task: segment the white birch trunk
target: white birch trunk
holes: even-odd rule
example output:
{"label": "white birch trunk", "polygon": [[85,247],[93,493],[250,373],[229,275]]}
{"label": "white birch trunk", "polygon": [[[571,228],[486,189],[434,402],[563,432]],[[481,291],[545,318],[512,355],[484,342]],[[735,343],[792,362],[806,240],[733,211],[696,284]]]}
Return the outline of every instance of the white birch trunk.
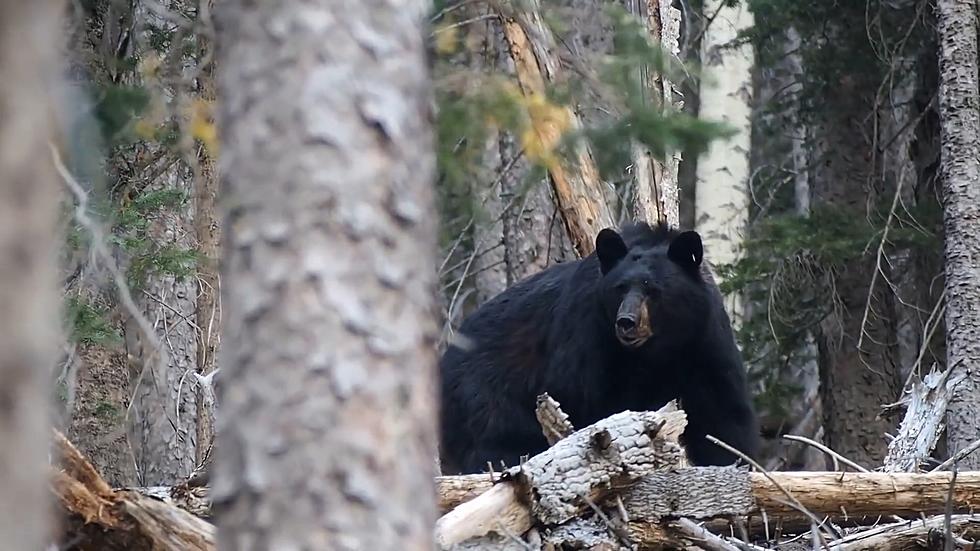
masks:
{"label": "white birch trunk", "polygon": [[[700,117],[705,120],[722,121],[734,127],[738,133],[729,140],[715,140],[698,160],[695,209],[695,223],[705,242],[705,246],[713,264],[728,264],[737,260],[749,212],[749,161],[751,130],[751,72],[754,61],[754,53],[750,44],[734,48],[728,47],[739,31],[753,25],[752,15],[744,4],[736,7],[720,7],[721,0],[707,0],[703,8],[705,14],[718,14],[705,31],[702,46],[702,73],[700,93]],[[742,316],[739,297],[730,295],[725,298],[726,306],[733,323],[737,327]]]}

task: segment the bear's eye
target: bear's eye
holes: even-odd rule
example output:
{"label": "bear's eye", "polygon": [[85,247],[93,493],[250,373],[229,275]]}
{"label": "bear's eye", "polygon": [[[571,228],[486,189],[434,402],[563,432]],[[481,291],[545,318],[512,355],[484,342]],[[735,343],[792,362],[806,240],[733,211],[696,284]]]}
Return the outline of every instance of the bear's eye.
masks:
{"label": "bear's eye", "polygon": [[615,290],[620,293],[626,293],[629,289],[629,284],[627,283],[617,283],[619,284],[615,285]]}

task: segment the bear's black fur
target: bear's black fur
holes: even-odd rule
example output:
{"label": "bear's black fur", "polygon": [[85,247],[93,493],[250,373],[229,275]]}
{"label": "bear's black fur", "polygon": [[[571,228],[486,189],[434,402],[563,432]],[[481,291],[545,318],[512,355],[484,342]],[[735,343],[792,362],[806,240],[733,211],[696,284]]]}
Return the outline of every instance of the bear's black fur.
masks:
{"label": "bear's black fur", "polygon": [[758,429],[734,335],[717,286],[701,273],[702,246],[699,234],[639,223],[625,226],[620,233],[606,229],[596,237],[596,252],[581,260],[553,266],[502,292],[466,319],[440,362],[442,381],[441,458],[444,473],[471,473],[486,470],[487,464],[515,466],[523,455],[534,455],[548,447],[534,413],[538,394],[547,392],[558,401],[576,428],[582,428],[614,413],[626,410],[654,410],[678,397],[689,418],[683,438],[690,461],[697,465],[724,465],[734,463],[737,457],[703,438],[707,432],[753,457],[758,449]]}

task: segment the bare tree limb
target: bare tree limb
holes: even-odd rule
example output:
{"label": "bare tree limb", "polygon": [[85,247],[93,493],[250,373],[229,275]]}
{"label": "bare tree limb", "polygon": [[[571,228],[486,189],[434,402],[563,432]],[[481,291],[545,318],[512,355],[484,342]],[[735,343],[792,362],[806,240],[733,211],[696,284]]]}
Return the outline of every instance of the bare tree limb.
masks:
{"label": "bare tree limb", "polygon": [[884,461],[884,470],[890,472],[907,472],[917,470],[929,457],[941,434],[949,402],[957,385],[965,378],[965,373],[959,370],[953,375],[955,365],[942,372],[933,370],[920,381],[914,381],[904,400],[907,404],[907,409],[896,436],[889,444],[887,456]]}

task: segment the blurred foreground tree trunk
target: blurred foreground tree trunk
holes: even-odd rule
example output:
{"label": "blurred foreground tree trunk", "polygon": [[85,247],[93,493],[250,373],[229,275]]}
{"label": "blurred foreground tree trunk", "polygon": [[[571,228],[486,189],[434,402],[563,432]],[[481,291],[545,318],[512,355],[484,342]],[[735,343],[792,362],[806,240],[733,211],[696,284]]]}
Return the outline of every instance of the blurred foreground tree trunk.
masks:
{"label": "blurred foreground tree trunk", "polygon": [[57,183],[49,145],[54,142],[55,84],[60,73],[58,3],[8,0],[0,3],[0,180],[0,358],[0,491],[0,538],[5,549],[42,550],[48,534],[47,480],[47,387],[57,339],[56,218],[58,211]]}
{"label": "blurred foreground tree trunk", "polygon": [[366,549],[430,549],[436,510],[432,478],[435,472],[435,222],[432,183],[434,168],[429,75],[422,50],[426,1],[355,0],[301,3],[222,2],[218,6],[218,93],[221,103],[224,258],[222,269],[224,316],[217,464],[213,489],[221,546],[225,549],[347,548]]}
{"label": "blurred foreground tree trunk", "polygon": [[[939,99],[941,126],[941,172],[943,195],[946,265],[945,269],[947,365],[967,373],[967,377],[958,387],[950,404],[947,417],[948,450],[951,455],[980,439],[980,302],[980,171],[980,94],[977,76],[978,66],[977,3],[954,0],[939,0],[938,5],[939,59],[940,80]],[[975,452],[959,463],[962,469],[980,469],[980,453]]]}

